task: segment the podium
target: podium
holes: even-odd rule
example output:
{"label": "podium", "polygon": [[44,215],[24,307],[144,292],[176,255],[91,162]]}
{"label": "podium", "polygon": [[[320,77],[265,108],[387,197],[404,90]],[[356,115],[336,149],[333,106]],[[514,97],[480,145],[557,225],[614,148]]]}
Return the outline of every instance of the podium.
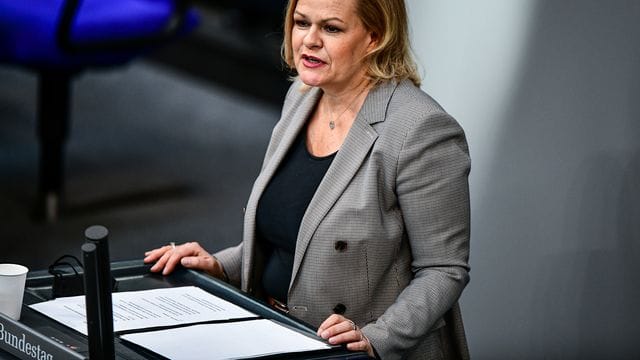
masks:
{"label": "podium", "polygon": [[[89,350],[87,337],[51,319],[32,309],[28,305],[52,299],[53,277],[46,270],[29,272],[26,283],[21,317],[20,321],[14,321],[0,314],[0,359],[38,359],[53,360],[88,359]],[[144,290],[192,285],[196,286],[212,294],[246,309],[265,319],[271,319],[303,334],[314,336],[316,329],[297,319],[272,308],[264,302],[252,297],[217,279],[197,271],[180,268],[167,277],[149,271],[150,266],[144,264],[140,261],[124,261],[111,263],[111,272],[116,281],[116,288],[114,292]],[[278,354],[258,357],[262,359],[342,359],[354,360],[369,359],[366,353],[348,351],[344,346],[327,349],[295,353]],[[116,359],[136,360],[141,359],[166,359],[139,346],[123,340],[115,336],[115,347]]]}

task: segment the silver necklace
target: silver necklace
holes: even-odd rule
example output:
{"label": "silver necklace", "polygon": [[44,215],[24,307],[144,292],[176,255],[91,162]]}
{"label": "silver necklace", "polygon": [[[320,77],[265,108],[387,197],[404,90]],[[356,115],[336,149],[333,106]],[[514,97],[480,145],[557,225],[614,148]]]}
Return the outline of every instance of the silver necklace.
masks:
{"label": "silver necklace", "polygon": [[332,109],[330,111],[333,118],[333,119],[330,120],[328,125],[331,130],[334,130],[336,125],[335,124],[338,119],[343,116],[346,111],[353,106],[353,105],[359,97],[364,91],[367,87],[368,86],[364,86],[355,96],[353,99],[345,109],[336,117]]}

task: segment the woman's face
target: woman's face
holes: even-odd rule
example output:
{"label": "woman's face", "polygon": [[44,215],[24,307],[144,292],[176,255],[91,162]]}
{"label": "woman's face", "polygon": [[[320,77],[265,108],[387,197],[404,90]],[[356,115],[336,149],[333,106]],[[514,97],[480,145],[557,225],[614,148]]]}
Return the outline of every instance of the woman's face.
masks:
{"label": "woman's face", "polygon": [[295,66],[301,80],[307,85],[320,87],[324,90],[339,92],[360,83],[366,72],[363,60],[365,56],[375,45],[371,33],[367,31],[356,13],[356,0],[299,0],[296,6],[293,19],[294,23],[292,31],[292,44]]}

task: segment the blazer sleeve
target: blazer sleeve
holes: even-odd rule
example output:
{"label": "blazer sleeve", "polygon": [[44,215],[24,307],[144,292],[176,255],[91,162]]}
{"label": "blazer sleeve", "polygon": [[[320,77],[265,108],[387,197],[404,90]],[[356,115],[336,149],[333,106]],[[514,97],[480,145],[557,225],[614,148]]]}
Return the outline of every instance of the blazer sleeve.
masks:
{"label": "blazer sleeve", "polygon": [[239,288],[241,283],[242,252],[243,242],[235,246],[224,249],[212,255],[222,264],[224,271],[228,278],[229,283]]}
{"label": "blazer sleeve", "polygon": [[469,279],[468,272],[470,221],[468,178],[470,166],[467,143],[462,129],[454,119],[444,112],[433,115],[419,117],[408,130],[397,160],[396,193],[412,255],[411,269],[414,277],[391,306],[373,323],[367,325],[362,329],[382,359],[398,359],[410,349],[414,347],[430,332],[442,326],[444,314],[455,305]]}

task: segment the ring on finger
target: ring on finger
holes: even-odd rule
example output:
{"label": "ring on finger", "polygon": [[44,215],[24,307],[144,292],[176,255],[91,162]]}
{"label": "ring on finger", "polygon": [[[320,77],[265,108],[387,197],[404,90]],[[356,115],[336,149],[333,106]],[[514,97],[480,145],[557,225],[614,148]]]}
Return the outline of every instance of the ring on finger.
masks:
{"label": "ring on finger", "polygon": [[355,322],[351,320],[347,320],[351,325],[352,326],[352,330],[356,331],[357,329],[357,327],[355,323],[353,323]]}
{"label": "ring on finger", "polygon": [[175,242],[170,242],[169,246],[170,245],[173,251],[174,250],[175,250],[176,247]]}

